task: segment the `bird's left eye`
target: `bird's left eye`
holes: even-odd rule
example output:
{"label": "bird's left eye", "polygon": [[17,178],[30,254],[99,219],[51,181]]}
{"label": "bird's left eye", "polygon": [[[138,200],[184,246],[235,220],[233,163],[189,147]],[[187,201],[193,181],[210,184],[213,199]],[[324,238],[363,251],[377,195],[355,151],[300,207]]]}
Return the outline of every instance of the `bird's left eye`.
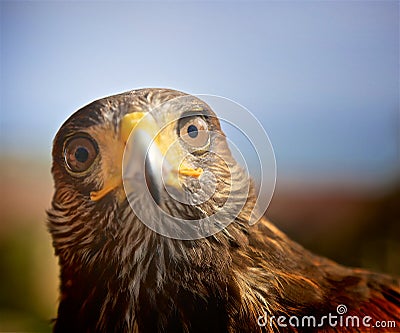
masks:
{"label": "bird's left eye", "polygon": [[85,171],[91,166],[98,153],[97,145],[95,144],[94,140],[88,137],[79,136],[71,139],[66,143],[64,151],[64,156],[68,169],[73,172],[78,173]]}
{"label": "bird's left eye", "polygon": [[207,124],[205,120],[201,117],[187,117],[180,120],[184,120],[179,123],[179,135],[183,141],[191,147],[195,149],[204,149],[209,143],[210,137]]}

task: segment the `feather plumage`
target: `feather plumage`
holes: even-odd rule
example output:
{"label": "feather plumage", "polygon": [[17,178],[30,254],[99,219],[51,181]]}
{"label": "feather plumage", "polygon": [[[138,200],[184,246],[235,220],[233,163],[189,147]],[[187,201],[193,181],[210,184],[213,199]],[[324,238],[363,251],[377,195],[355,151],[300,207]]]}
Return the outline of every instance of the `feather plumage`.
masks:
{"label": "feather plumage", "polygon": [[[342,303],[348,307],[347,315],[370,316],[375,320],[393,320],[400,326],[400,284],[398,279],[357,269],[345,268],[327,259],[312,254],[290,239],[264,218],[252,227],[248,223],[255,199],[252,188],[240,213],[224,230],[206,238],[194,240],[176,240],[159,235],[140,222],[131,209],[122,189],[112,191],[97,202],[90,201],[90,192],[101,188],[109,167],[122,158],[123,144],[118,142],[118,128],[121,117],[130,112],[145,111],[183,94],[175,91],[163,89],[143,89],[103,99],[90,104],[71,116],[61,128],[54,141],[52,169],[55,185],[52,207],[48,212],[48,226],[61,270],[60,304],[54,328],[55,332],[244,332],[312,331],[306,327],[280,327],[275,319],[261,327],[258,322],[260,316],[287,316],[314,316],[319,319],[330,312],[336,314],[336,307]],[[234,176],[229,184],[227,167],[211,159],[203,158],[200,163],[212,169],[219,180],[218,190],[212,198],[202,205],[194,206],[169,203],[166,207],[173,216],[197,218],[218,210],[228,195],[240,197],[243,193],[241,182],[246,177],[231,156],[226,142],[220,141],[220,150]],[[89,173],[77,176],[66,171],[63,153],[66,139],[80,132],[92,135],[99,146],[99,155]],[[329,326],[326,322],[318,331],[353,331],[354,328]],[[220,125],[214,121],[212,126],[220,132]],[[226,185],[231,185],[231,191],[224,190]]]}

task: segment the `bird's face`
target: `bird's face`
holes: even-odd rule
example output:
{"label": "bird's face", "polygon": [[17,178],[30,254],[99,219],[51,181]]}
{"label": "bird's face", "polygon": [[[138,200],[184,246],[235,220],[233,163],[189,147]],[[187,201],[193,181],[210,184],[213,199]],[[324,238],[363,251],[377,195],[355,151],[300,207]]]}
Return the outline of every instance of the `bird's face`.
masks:
{"label": "bird's face", "polygon": [[[66,121],[58,132],[54,141],[52,170],[55,183],[55,191],[52,208],[49,212],[49,228],[52,233],[56,250],[60,253],[74,243],[77,247],[100,249],[112,240],[117,244],[133,241],[123,238],[136,232],[135,236],[154,231],[170,237],[186,239],[209,235],[222,225],[226,226],[243,208],[249,191],[249,186],[244,173],[232,157],[218,120],[208,105],[197,98],[176,91],[151,89],[136,91],[99,100],[79,110]],[[226,205],[232,193],[236,193],[235,198],[218,218],[211,220],[212,232],[204,232],[204,222]],[[204,221],[198,225],[192,221]]]}

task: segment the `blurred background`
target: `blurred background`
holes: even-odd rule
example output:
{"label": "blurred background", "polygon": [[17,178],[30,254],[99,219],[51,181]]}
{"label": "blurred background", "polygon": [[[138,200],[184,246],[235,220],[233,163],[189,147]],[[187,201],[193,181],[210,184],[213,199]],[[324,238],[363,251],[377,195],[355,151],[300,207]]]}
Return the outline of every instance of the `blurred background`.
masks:
{"label": "blurred background", "polygon": [[52,182],[50,171],[52,139],[64,120],[77,109],[97,98],[141,87],[168,87],[191,93],[214,94],[229,98],[247,107],[260,121],[268,133],[275,151],[278,171],[276,190],[266,215],[294,239],[312,250],[346,265],[357,266],[400,276],[400,216],[399,1],[315,2],[123,2],[34,2],[0,1],[1,19],[0,218],[0,331],[50,332],[49,321],[56,313],[58,280],[58,267],[45,226],[45,210],[51,204]]}

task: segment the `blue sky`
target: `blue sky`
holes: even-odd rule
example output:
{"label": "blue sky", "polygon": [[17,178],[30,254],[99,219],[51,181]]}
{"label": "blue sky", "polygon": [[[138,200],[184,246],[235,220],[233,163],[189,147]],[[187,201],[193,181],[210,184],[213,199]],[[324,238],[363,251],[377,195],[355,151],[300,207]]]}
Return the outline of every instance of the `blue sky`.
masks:
{"label": "blue sky", "polygon": [[298,179],[364,182],[386,182],[400,166],[399,151],[399,1],[303,2],[99,2],[11,2],[1,1],[1,152],[17,155],[32,155],[49,160],[52,139],[63,121],[78,108],[97,98],[141,87],[168,87],[192,93],[211,94],[227,97],[243,105],[256,115],[267,131],[274,147],[278,166],[278,179]]}

